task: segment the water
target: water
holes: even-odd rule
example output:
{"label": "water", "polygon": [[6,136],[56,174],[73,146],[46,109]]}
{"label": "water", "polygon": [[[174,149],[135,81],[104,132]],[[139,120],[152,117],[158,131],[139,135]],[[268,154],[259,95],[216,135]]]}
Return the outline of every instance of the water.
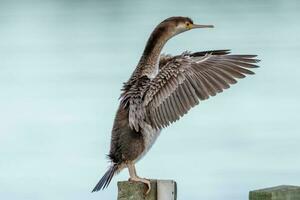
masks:
{"label": "water", "polygon": [[124,171],[114,179],[108,189],[95,194],[89,193],[108,166],[105,156],[109,148],[110,132],[117,105],[121,84],[128,79],[140,56],[150,32],[156,24],[165,18],[177,15],[189,16],[200,24],[214,24],[216,28],[207,30],[194,30],[175,37],[164,47],[164,52],[178,54],[186,50],[196,51],[201,50],[230,48],[234,53],[251,53],[259,55],[261,68],[255,70],[257,75],[245,79],[227,91],[202,103],[181,120],[164,131],[151,150],[137,166],[138,174],[143,177],[177,180],[179,189],[178,199],[194,200],[199,199],[215,200],[222,199],[240,200],[246,199],[249,190],[282,184],[291,184],[300,185],[300,174],[299,147],[300,134],[299,127],[300,73],[299,62],[300,38],[299,13],[300,5],[299,1],[157,1],[59,1],[0,1],[0,121],[0,199],[17,200],[116,199],[117,190],[116,181],[128,179],[128,172]]}

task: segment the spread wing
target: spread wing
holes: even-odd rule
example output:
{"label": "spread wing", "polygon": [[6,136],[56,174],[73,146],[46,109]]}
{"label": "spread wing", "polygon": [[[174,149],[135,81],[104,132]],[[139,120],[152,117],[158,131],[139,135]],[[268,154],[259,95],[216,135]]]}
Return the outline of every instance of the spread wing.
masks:
{"label": "spread wing", "polygon": [[159,129],[167,126],[178,119],[185,114],[193,107],[199,103],[199,100],[204,100],[221,92],[237,82],[236,79],[243,78],[247,75],[255,74],[248,69],[259,67],[254,64],[260,60],[255,59],[256,55],[230,55],[228,50],[220,50],[218,51],[214,51],[190,53],[185,53],[179,56],[165,56],[160,65],[160,70],[157,76],[150,82],[144,95],[143,103],[146,109],[146,118],[155,128]]}

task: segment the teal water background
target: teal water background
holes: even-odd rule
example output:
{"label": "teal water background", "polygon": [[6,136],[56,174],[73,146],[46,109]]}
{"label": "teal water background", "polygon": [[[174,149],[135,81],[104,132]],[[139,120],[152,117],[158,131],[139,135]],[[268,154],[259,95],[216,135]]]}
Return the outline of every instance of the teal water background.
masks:
{"label": "teal water background", "polygon": [[177,36],[168,42],[163,51],[175,55],[187,50],[194,51],[214,49],[231,49],[233,53],[259,54],[261,68],[255,70],[256,75],[240,81],[237,85],[209,100],[201,103],[177,123],[164,130],[151,150],[137,165],[138,174],[143,177],[177,180],[178,186],[178,200],[217,200],[221,199],[246,200],[249,190],[284,184],[300,185],[300,119],[299,115],[300,109],[300,55],[300,2],[295,0],[283,1],[232,1],[182,1],[78,1],[53,1],[10,1],[0,1],[0,198],[10,200],[80,200],[84,199],[101,200],[115,200],[117,193],[116,181],[128,179],[128,172],[125,170],[115,177],[108,189],[97,193],[89,193],[106,170],[108,164],[105,155],[109,149],[111,127],[117,106],[121,85],[131,74],[141,54],[148,36],[156,24],[167,17],[179,15],[191,17],[198,24],[214,24],[216,28],[207,30],[194,30]]}

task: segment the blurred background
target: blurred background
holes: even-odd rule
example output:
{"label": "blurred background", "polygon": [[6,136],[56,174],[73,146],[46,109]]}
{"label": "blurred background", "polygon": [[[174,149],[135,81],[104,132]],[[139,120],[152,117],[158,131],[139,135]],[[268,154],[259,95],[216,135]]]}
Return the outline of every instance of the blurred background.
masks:
{"label": "blurred background", "polygon": [[158,23],[167,17],[180,15],[191,17],[197,24],[215,24],[215,29],[195,30],[177,36],[168,42],[163,51],[175,55],[187,50],[193,51],[217,49],[231,49],[233,53],[257,54],[261,60],[261,68],[255,70],[256,75],[242,80],[231,88],[213,98],[201,103],[177,123],[164,130],[152,149],[137,165],[138,174],[142,177],[177,180],[178,186],[178,199],[196,200],[200,199],[213,200],[225,199],[238,200],[247,200],[249,190],[284,184],[300,185],[300,131],[299,124],[300,78],[300,31],[299,16],[300,4],[298,0],[250,1],[243,0],[211,1],[141,1],[137,0],[127,1],[32,0],[32,1],[0,0],[0,198],[14,200],[49,200],[116,199],[117,193],[116,181],[129,179],[127,169],[115,177],[107,189],[97,193],[89,193],[109,166],[104,154],[109,152],[111,127],[118,104],[121,84],[129,78],[140,57],[149,34]]}

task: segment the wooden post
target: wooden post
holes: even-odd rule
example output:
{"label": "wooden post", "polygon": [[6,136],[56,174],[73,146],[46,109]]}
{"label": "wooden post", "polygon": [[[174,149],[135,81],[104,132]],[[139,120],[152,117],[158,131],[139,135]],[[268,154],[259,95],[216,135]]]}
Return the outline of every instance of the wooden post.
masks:
{"label": "wooden post", "polygon": [[250,190],[249,196],[249,200],[300,200],[300,187],[298,186],[281,185],[276,187],[262,189],[251,191]]}
{"label": "wooden post", "polygon": [[145,195],[146,189],[147,191],[147,186],[144,184],[139,182],[135,182],[125,181],[118,182],[118,200],[176,200],[177,198],[177,189],[176,182],[172,180],[151,180],[151,190],[149,194]]}

